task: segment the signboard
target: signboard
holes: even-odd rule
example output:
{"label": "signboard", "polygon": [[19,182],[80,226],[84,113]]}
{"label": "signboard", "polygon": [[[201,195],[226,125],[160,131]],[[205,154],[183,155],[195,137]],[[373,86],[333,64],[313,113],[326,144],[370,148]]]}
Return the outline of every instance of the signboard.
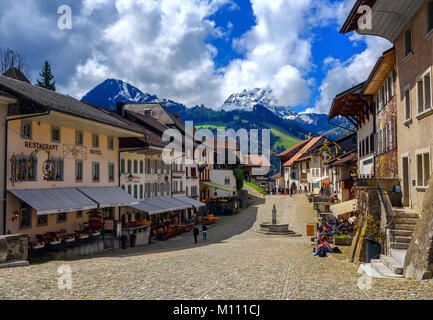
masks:
{"label": "signboard", "polygon": [[45,144],[32,141],[25,141],[24,143],[26,148],[45,150],[55,150],[57,151],[59,146],[55,144]]}
{"label": "signboard", "polygon": [[306,229],[306,236],[309,237],[314,237],[315,235],[315,225],[313,224],[307,224]]}
{"label": "signboard", "polygon": [[102,151],[100,150],[90,149],[89,152],[91,155],[95,155],[102,156]]}

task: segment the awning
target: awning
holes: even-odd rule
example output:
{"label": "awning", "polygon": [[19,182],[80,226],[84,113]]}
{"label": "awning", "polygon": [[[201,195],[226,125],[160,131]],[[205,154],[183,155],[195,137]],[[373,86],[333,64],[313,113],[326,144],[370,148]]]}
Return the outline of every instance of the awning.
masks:
{"label": "awning", "polygon": [[329,178],[329,176],[325,176],[327,177],[318,178],[313,180],[312,182],[314,183],[318,183],[322,181],[330,179]]}
{"label": "awning", "polygon": [[131,207],[138,210],[146,212],[150,215],[152,215],[160,213],[167,212],[167,210],[159,207],[157,207],[149,203],[149,201],[141,201],[136,205],[132,205],[129,207]]}
{"label": "awning", "polygon": [[164,198],[163,200],[176,206],[178,208],[175,210],[181,210],[193,208],[193,206],[192,205],[179,200],[175,198],[171,197],[172,198]]}
{"label": "awning", "polygon": [[159,199],[147,200],[148,203],[163,210],[162,212],[169,212],[179,210],[183,210],[179,208],[179,204],[174,204],[173,202],[167,201],[165,200],[168,198],[162,198],[164,199]]}
{"label": "awning", "polygon": [[57,189],[38,189],[16,190],[10,190],[11,193],[24,202],[36,210],[37,215],[42,215],[58,213],[80,211],[85,210],[89,210],[97,208],[97,204],[75,188],[61,188]]}
{"label": "awning", "polygon": [[140,202],[119,187],[83,187],[77,189],[88,197],[98,203],[101,208],[110,207],[118,207],[136,205]]}
{"label": "awning", "polygon": [[231,186],[227,186],[221,185],[213,182],[209,182],[205,181],[207,182],[201,182],[201,183],[214,188],[223,190],[229,192],[236,192],[235,188],[229,187]]}
{"label": "awning", "polygon": [[334,205],[330,206],[330,209],[334,216],[338,217],[339,216],[352,213],[356,211],[357,200],[355,199],[352,200],[344,202]]}
{"label": "awning", "polygon": [[196,208],[202,207],[206,206],[206,204],[202,202],[195,200],[186,196],[175,196],[176,199],[189,204],[195,207]]}

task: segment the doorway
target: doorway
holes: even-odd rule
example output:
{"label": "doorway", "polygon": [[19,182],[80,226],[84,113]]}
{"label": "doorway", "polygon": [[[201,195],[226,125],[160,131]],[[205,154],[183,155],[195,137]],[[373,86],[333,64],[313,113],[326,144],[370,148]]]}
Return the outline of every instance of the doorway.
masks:
{"label": "doorway", "polygon": [[403,206],[405,207],[409,207],[410,205],[409,201],[410,197],[410,187],[409,166],[409,157],[407,156],[402,156],[402,170],[403,190]]}

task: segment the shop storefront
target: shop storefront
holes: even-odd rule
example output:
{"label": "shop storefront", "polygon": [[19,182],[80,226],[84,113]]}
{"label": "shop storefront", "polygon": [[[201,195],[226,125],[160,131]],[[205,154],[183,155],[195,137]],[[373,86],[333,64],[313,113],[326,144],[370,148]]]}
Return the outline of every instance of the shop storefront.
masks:
{"label": "shop storefront", "polygon": [[193,209],[193,205],[182,201],[176,198],[165,198],[161,199],[156,199],[144,201],[140,201],[137,205],[131,206],[131,208],[149,215],[149,221],[152,235],[153,234],[157,240],[165,240],[185,232],[192,230],[194,223],[193,219],[187,217],[187,210]]}

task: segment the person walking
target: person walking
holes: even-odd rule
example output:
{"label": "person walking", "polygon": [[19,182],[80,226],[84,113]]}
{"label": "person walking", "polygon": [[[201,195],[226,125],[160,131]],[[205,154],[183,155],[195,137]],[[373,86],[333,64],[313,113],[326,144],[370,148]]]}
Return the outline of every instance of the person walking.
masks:
{"label": "person walking", "polygon": [[206,241],[207,239],[207,233],[208,227],[205,225],[204,224],[202,228],[203,232],[203,240]]}
{"label": "person walking", "polygon": [[195,244],[197,244],[197,242],[199,234],[199,228],[197,226],[196,224],[193,230],[193,232]]}

